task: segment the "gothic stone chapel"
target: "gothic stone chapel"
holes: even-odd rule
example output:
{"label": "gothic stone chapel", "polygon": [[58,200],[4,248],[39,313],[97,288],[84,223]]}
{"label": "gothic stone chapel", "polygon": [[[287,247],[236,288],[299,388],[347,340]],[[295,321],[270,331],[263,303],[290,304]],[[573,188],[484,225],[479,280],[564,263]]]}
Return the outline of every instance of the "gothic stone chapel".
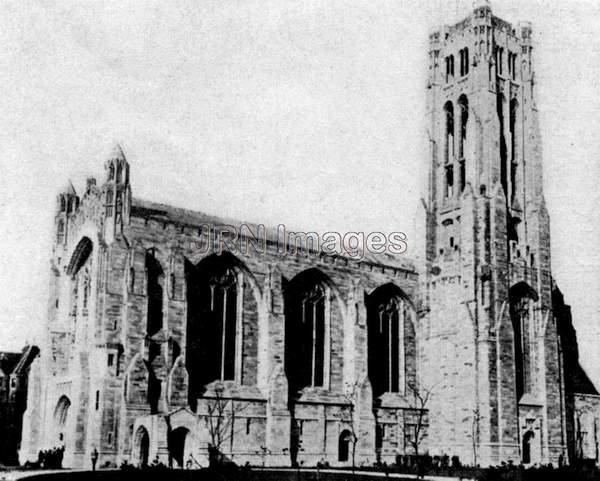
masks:
{"label": "gothic stone chapel", "polygon": [[493,464],[510,460],[527,463],[553,462],[567,452],[563,381],[556,321],[552,308],[549,224],[542,188],[542,162],[533,77],[530,24],[514,26],[493,15],[489,4],[481,1],[463,21],[430,34],[427,106],[431,156],[421,164],[429,170],[428,194],[421,207],[421,255],[413,263],[404,256],[373,256],[360,260],[308,251],[300,255],[280,256],[271,237],[265,253],[206,253],[198,247],[210,242],[207,228],[232,223],[199,213],[134,198],[127,159],[118,146],[108,158],[102,183],[91,177],[82,196],[71,186],[58,196],[47,321],[40,355],[32,365],[20,460],[35,460],[40,449],[65,446],[64,466],[87,467],[92,450],[99,450],[99,465],[144,464],[155,459],[179,467],[191,459],[204,467],[215,453],[239,464],[286,466],[301,463],[308,467],[323,459],[337,466],[383,461],[393,463],[398,455],[421,453],[457,455],[463,463]]}

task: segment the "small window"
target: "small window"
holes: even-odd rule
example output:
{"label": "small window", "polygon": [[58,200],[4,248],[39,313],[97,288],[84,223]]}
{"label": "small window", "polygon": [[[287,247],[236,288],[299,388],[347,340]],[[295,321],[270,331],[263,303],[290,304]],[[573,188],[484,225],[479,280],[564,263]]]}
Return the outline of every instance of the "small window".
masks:
{"label": "small window", "polygon": [[114,354],[108,354],[108,366],[110,367],[114,365]]}
{"label": "small window", "polygon": [[112,444],[113,433],[112,432],[108,432],[107,437],[107,442],[109,445]]}
{"label": "small window", "polygon": [[246,421],[246,435],[249,435],[250,433],[251,422],[251,418],[247,418]]}
{"label": "small window", "polygon": [[450,247],[453,247],[454,245],[454,237],[451,236],[449,240]]}
{"label": "small window", "polygon": [[446,191],[445,193],[447,198],[451,197],[453,196],[454,176],[453,167],[453,165],[446,166],[446,172],[445,176],[446,184]]}
{"label": "small window", "polygon": [[100,392],[98,389],[95,394],[95,410],[97,411],[99,410],[100,396]]}

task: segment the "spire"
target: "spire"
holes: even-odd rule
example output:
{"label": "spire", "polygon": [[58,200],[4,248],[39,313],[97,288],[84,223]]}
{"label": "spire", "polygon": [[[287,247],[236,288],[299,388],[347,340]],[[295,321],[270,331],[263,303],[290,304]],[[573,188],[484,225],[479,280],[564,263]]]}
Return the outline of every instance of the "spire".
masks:
{"label": "spire", "polygon": [[474,0],[473,3],[473,10],[476,10],[482,7],[484,7],[490,9],[491,9],[491,4],[489,0]]}
{"label": "spire", "polygon": [[77,195],[74,187],[70,179],[68,182],[67,188],[65,190],[66,193],[70,195]]}
{"label": "spire", "polygon": [[109,155],[109,159],[114,159],[125,160],[125,156],[119,142],[115,142],[111,150]]}

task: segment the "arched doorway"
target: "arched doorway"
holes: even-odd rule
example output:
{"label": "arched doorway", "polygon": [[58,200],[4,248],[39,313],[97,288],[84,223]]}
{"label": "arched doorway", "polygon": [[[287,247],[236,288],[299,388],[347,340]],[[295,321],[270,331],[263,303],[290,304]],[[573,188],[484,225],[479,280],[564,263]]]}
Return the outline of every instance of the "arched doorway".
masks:
{"label": "arched doorway", "polygon": [[532,431],[528,431],[523,435],[522,448],[522,464],[530,464],[532,455],[532,446],[535,435]]}
{"label": "arched doorway", "polygon": [[148,432],[145,427],[139,426],[135,434],[133,451],[134,459],[134,463],[141,467],[148,465],[149,453],[149,449],[150,441]]}
{"label": "arched doorway", "polygon": [[179,427],[171,432],[169,438],[169,449],[170,455],[178,467],[183,468],[189,457],[191,445],[190,433],[188,429],[184,427]]}
{"label": "arched doorway", "polygon": [[349,459],[352,443],[352,433],[348,430],[343,430],[339,437],[338,446],[338,462],[347,462]]}
{"label": "arched doorway", "polygon": [[54,414],[54,420],[55,434],[52,442],[57,447],[64,447],[67,443],[67,423],[69,411],[71,403],[67,396],[63,395],[57,403]]}

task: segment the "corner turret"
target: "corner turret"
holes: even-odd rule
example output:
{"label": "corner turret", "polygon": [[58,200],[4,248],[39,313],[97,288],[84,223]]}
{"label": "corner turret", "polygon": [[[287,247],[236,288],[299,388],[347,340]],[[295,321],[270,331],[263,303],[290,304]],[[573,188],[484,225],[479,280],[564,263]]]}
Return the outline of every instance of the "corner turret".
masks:
{"label": "corner turret", "polygon": [[80,198],[78,196],[71,182],[66,186],[57,197],[57,214],[55,218],[56,228],[56,242],[57,246],[64,246],[67,240],[67,236],[69,228],[69,220],[72,214],[76,212],[79,207]]}
{"label": "corner turret", "polygon": [[106,176],[103,188],[103,201],[105,213],[105,240],[109,243],[122,235],[123,230],[123,226],[128,224],[130,219],[131,191],[129,181],[129,165],[120,145],[116,144],[110,154],[108,159],[105,164],[105,168]]}

